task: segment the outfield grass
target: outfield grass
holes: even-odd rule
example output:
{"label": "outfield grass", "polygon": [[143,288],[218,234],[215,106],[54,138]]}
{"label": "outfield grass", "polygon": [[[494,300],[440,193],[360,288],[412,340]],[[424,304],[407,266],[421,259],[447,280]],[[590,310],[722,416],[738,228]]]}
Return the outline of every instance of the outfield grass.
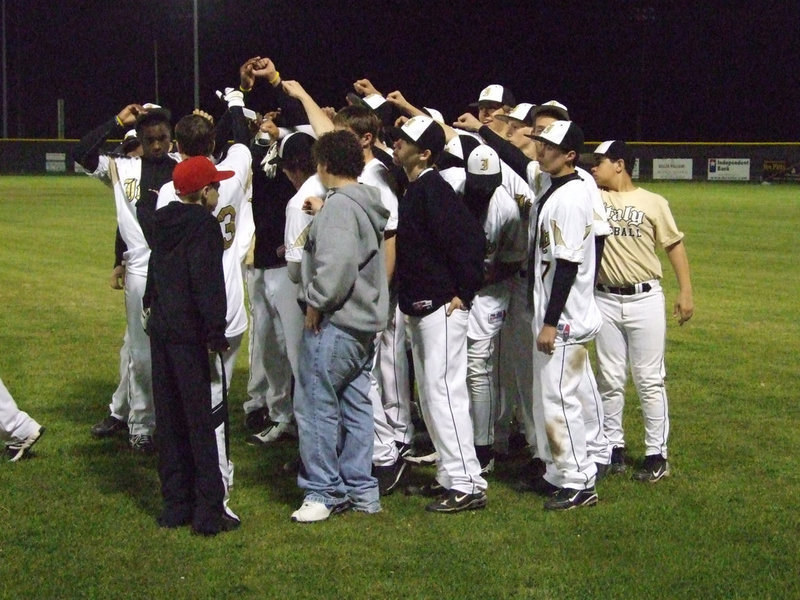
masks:
{"label": "outfield grass", "polygon": [[[503,465],[491,479],[487,510],[448,516],[423,512],[424,500],[396,495],[384,499],[380,515],[349,514],[315,525],[290,524],[289,515],[302,499],[293,479],[279,470],[291,453],[286,447],[267,451],[245,445],[240,402],[246,396],[246,347],[241,354],[232,389],[232,457],[237,466],[232,505],[244,520],[241,530],[207,539],[157,528],[154,519],[161,505],[154,459],[131,455],[122,439],[93,441],[88,428],[103,416],[116,383],[118,351],[124,329],[123,296],[106,284],[113,263],[114,209],[110,193],[95,181],[72,177],[0,177],[0,375],[22,407],[48,428],[33,460],[0,466],[0,598],[461,598],[800,598],[800,528],[798,524],[800,417],[798,398],[798,297],[800,282],[796,244],[800,219],[800,187],[732,184],[664,183],[645,186],[667,196],[686,239],[695,290],[696,316],[684,327],[669,323],[667,359],[672,420],[671,477],[655,485],[638,484],[625,477],[613,477],[598,484],[599,505],[565,514],[544,513],[539,497],[518,494],[511,489],[516,467]],[[634,395],[629,394],[626,428],[632,455],[643,455],[642,426]],[[674,278],[665,260],[665,287],[669,307],[677,294]]]}

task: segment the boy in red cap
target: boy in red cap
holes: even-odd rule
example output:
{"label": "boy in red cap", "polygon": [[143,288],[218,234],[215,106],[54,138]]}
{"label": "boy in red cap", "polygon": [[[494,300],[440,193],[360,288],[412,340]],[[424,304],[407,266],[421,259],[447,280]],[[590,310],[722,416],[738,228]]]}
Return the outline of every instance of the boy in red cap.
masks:
{"label": "boy in red cap", "polygon": [[239,518],[223,505],[225,489],[218,457],[228,452],[224,444],[220,447],[216,431],[227,429],[227,408],[224,403],[212,410],[210,386],[209,352],[217,353],[226,350],[226,296],[222,264],[223,242],[218,223],[211,214],[218,201],[219,182],[234,175],[234,171],[218,171],[207,157],[196,156],[179,163],[173,173],[173,183],[181,202],[171,203],[155,212],[153,241],[144,306],[149,315],[146,325],[151,344],[153,389],[159,447],[158,467],[164,505],[158,524],[170,528],[190,524],[195,534],[210,535],[236,528],[240,523]]}

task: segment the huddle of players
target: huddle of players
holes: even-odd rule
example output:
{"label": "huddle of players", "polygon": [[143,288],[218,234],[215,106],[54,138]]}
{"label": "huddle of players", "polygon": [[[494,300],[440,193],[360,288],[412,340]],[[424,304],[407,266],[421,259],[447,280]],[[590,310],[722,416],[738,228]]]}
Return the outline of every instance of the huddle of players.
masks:
{"label": "huddle of players", "polygon": [[[341,464],[321,483],[304,463],[298,480],[307,497],[292,519],[315,522],[358,502],[348,502],[348,490],[393,492],[414,456],[405,337],[410,339],[422,414],[436,452],[436,480],[412,491],[435,498],[426,508],[435,512],[454,512],[486,506],[486,474],[494,464],[493,447],[504,453],[511,415],[517,413],[534,456],[528,487],[547,496],[546,509],[567,509],[596,503],[595,480],[610,468],[613,473],[626,468],[620,416],[628,357],[645,412],[648,456],[635,478],[654,482],[667,474],[666,445],[668,423],[662,373],[664,330],[647,321],[664,321],[659,269],[648,263],[644,279],[630,279],[622,264],[605,274],[599,260],[603,236],[610,233],[603,203],[613,206],[615,194],[627,203],[633,160],[623,142],[604,143],[596,155],[598,182],[610,190],[602,201],[590,175],[575,168],[584,137],[560,103],[515,106],[508,90],[494,84],[483,90],[477,104],[478,120],[466,113],[453,125],[476,134],[459,133],[441,122],[438,111],[415,109],[398,91],[383,97],[364,79],[354,85],[361,96],[331,118],[296,82],[283,81],[271,61],[256,57],[241,67],[241,91],[229,90],[226,96],[238,136],[224,159],[238,167],[234,199],[214,208],[231,264],[225,268],[228,310],[227,347],[214,370],[217,389],[212,407],[223,406],[221,378],[230,375],[244,328],[236,323],[242,303],[241,264],[254,229],[254,244],[246,270],[251,308],[251,370],[245,407],[247,427],[260,430],[249,441],[266,445],[297,436],[290,389],[305,374],[298,358],[305,318],[297,303],[303,261],[309,260],[308,233],[326,192],[312,157],[314,138],[336,129],[350,130],[358,139],[365,163],[359,182],[376,187],[389,216],[380,241],[390,293],[385,328],[375,334],[369,398],[373,410],[372,471],[356,478]],[[150,246],[146,231],[155,211],[147,205],[166,205],[164,166],[169,160],[152,131],[156,111],[130,105],[84,145],[95,151],[104,138],[135,121],[145,154],[125,177],[118,168],[81,163],[114,186],[121,235],[127,244],[126,267]],[[654,255],[655,244],[667,247],[682,289],[677,308],[682,322],[691,316],[691,288],[681,240],[664,200],[648,194],[649,209],[626,204],[612,210],[615,222],[629,220],[610,237],[644,240],[643,252]],[[610,431],[584,346],[605,327],[594,291],[599,266],[598,292],[621,317],[612,325],[620,340],[609,334],[607,373],[599,381],[615,407]],[[241,128],[242,92],[249,92],[258,79],[264,79],[280,112],[264,116],[252,144]],[[193,145],[206,118],[193,114],[175,128],[183,157],[211,155],[214,145]],[[219,470],[226,484],[222,529],[237,518],[226,506],[233,465],[220,453]],[[125,426],[125,416],[112,406],[110,416],[92,430],[96,436],[111,434]],[[393,130],[393,148],[381,144],[381,125],[394,121],[394,110],[412,117]],[[652,364],[641,366],[630,328],[640,330]],[[127,416],[132,447],[153,429],[140,429],[132,409]],[[186,523],[187,513],[169,509],[165,494],[166,526]],[[625,320],[638,304],[646,305],[647,316],[632,325]],[[137,310],[129,311],[128,332],[139,327]],[[248,183],[252,183],[252,222],[247,215]],[[311,442],[300,433],[301,457]],[[496,418],[505,439],[494,439]],[[499,391],[494,376],[496,364],[502,374]],[[130,235],[131,216],[141,231]],[[631,253],[616,252],[625,264]],[[380,510],[376,500],[364,512]],[[398,206],[397,186],[405,189]]]}

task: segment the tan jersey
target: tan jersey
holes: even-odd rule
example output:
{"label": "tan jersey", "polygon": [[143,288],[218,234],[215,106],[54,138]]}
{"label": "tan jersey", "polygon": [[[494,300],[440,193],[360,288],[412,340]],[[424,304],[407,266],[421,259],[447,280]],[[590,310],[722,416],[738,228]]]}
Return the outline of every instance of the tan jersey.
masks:
{"label": "tan jersey", "polygon": [[656,247],[665,248],[683,239],[683,234],[677,227],[665,198],[641,188],[628,192],[602,191],[603,202],[606,207],[612,232],[606,239],[599,276],[599,282],[608,286],[622,287],[662,277],[661,263],[656,253]]}

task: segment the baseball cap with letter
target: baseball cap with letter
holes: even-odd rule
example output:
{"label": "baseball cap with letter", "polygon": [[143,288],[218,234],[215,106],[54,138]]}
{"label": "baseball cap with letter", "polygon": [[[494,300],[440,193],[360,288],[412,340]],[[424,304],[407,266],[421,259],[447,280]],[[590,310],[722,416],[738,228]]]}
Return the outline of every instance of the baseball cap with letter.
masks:
{"label": "baseball cap with letter", "polygon": [[535,121],[536,116],[543,113],[550,114],[559,120],[569,121],[570,119],[567,107],[561,103],[555,100],[551,100],[535,107],[532,112],[532,117]]}
{"label": "baseball cap with letter", "polygon": [[477,102],[472,103],[468,105],[472,108],[478,107],[484,103],[497,103],[502,105],[511,107],[516,105],[514,97],[511,91],[507,88],[498,84],[491,84],[483,89],[480,94]]}
{"label": "baseball cap with letter", "polygon": [[200,190],[205,186],[225,180],[234,176],[234,171],[223,171],[217,170],[213,163],[207,157],[201,156],[195,156],[186,159],[174,167],[173,174],[173,182],[176,193],[180,196],[184,196]]}
{"label": "baseball cap with letter", "polygon": [[404,123],[396,132],[400,137],[417,146],[422,150],[430,150],[431,154],[435,159],[443,151],[445,144],[445,135],[444,130],[441,125],[428,116],[419,115],[413,117]]}
{"label": "baseball cap with letter", "polygon": [[536,140],[546,142],[558,147],[565,152],[574,151],[580,155],[584,141],[584,134],[577,124],[571,121],[555,121],[546,127],[540,134],[527,136]]}
{"label": "baseball cap with letter", "polygon": [[530,103],[521,103],[516,106],[507,114],[502,114],[495,116],[498,120],[506,122],[513,120],[519,121],[528,126],[532,126],[534,118],[533,117],[536,106]]}

